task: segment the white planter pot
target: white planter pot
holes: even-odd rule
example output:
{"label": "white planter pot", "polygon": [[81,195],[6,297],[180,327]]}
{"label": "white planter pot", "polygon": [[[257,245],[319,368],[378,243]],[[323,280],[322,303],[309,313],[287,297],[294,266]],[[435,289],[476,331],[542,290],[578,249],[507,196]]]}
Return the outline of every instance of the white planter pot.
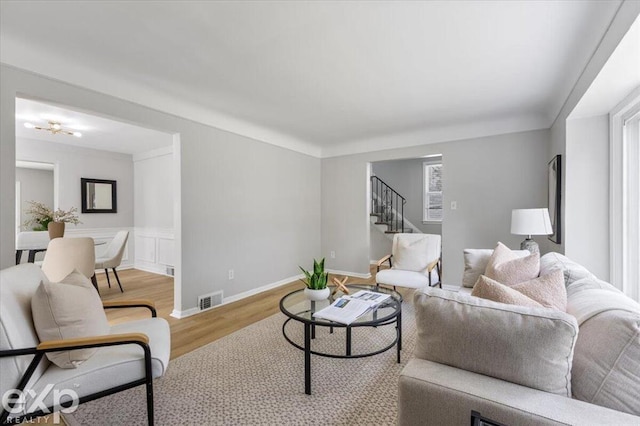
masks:
{"label": "white planter pot", "polygon": [[307,288],[304,289],[304,293],[306,297],[310,300],[314,301],[318,301],[327,299],[330,295],[330,290],[327,286],[325,289],[318,290],[314,290]]}

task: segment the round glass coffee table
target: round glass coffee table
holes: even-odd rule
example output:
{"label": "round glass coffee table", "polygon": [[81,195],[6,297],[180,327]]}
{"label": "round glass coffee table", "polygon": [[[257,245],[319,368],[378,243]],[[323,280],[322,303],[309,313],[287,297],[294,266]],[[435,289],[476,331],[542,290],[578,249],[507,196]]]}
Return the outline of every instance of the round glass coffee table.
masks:
{"label": "round glass coffee table", "polygon": [[[289,293],[280,300],[280,310],[288,317],[283,324],[282,329],[284,338],[293,346],[305,352],[305,394],[311,394],[311,355],[335,358],[360,358],[380,354],[396,346],[397,350],[397,362],[400,363],[400,357],[402,341],[401,313],[402,299],[400,294],[393,290],[376,286],[355,284],[347,286],[351,294],[363,290],[388,294],[392,296],[373,309],[367,312],[348,325],[314,317],[314,313],[330,305],[344,293],[338,292],[328,299],[320,301],[311,301],[306,298],[302,289]],[[391,342],[384,342],[384,346],[360,353],[352,353],[352,330],[361,327],[381,328],[388,325],[395,326],[395,336]],[[328,329],[330,334],[333,334],[334,328],[345,328],[346,339],[344,353],[329,353],[318,350],[312,350],[311,342],[316,336],[316,327],[323,327]],[[287,326],[293,327],[292,320],[303,324],[304,330],[303,342],[296,342]]]}

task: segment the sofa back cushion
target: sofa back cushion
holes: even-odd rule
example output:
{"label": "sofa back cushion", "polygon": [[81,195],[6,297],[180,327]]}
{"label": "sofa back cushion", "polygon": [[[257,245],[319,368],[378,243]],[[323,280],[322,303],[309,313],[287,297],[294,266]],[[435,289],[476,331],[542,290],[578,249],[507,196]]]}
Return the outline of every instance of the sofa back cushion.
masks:
{"label": "sofa back cushion", "polygon": [[562,254],[553,252],[543,255],[540,259],[540,275],[546,275],[556,270],[560,270],[563,271],[565,284],[567,286],[578,280],[585,278],[596,278],[593,274],[583,266],[573,261]]}
{"label": "sofa back cushion", "polygon": [[[575,350],[572,377],[572,388],[574,398],[640,416],[640,305],[621,293],[605,286],[595,278],[588,278],[573,283],[569,288],[568,311],[574,314],[581,323],[580,330]],[[574,287],[582,290],[573,291]],[[589,280],[592,285],[590,289]]]}
{"label": "sofa back cushion", "polygon": [[[0,273],[0,350],[34,348],[40,343],[33,325],[31,310],[31,299],[42,280],[47,280],[40,268],[32,263],[28,263],[4,269]],[[8,389],[15,388],[33,356],[21,356],[0,358],[0,396]],[[41,366],[34,375],[35,380],[41,375],[46,363],[41,363]]]}
{"label": "sofa back cushion", "polygon": [[564,396],[571,396],[571,371],[574,347],[578,333],[578,325],[572,316],[554,309],[507,305],[466,295],[430,288],[415,294],[414,298],[416,313],[417,328],[416,357],[448,365]]}
{"label": "sofa back cushion", "polygon": [[[474,287],[475,284],[479,277],[484,274],[490,259],[494,251],[493,249],[463,249],[464,261],[464,272],[462,282],[463,287],[470,288]],[[511,250],[518,257],[525,257],[531,254],[528,250]]]}

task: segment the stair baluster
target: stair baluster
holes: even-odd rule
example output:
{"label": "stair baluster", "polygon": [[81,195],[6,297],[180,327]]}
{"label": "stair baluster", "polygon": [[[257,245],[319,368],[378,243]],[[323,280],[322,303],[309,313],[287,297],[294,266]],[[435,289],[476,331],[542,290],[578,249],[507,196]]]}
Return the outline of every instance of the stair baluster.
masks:
{"label": "stair baluster", "polygon": [[371,214],[378,218],[376,223],[381,224],[383,223],[387,225],[387,233],[392,233],[405,232],[404,225],[404,206],[406,199],[382,180],[376,176],[371,176]]}

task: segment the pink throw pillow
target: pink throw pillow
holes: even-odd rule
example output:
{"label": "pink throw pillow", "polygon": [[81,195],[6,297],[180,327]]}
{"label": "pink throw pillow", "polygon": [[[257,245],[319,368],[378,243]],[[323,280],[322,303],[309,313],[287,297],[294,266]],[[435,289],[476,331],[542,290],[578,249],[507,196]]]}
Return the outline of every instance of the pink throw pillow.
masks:
{"label": "pink throw pillow", "polygon": [[538,277],[540,269],[540,257],[538,252],[525,257],[519,257],[503,244],[499,242],[492,255],[489,261],[486,269],[484,275],[500,283],[510,286]]}
{"label": "pink throw pillow", "polygon": [[533,307],[544,307],[541,304],[514,289],[502,284],[483,275],[481,275],[476,282],[470,295],[497,302],[514,305]]}
{"label": "pink throw pillow", "polygon": [[567,294],[564,282],[563,270],[555,270],[549,274],[524,282],[513,285],[511,289],[516,290],[541,304],[543,306],[557,309],[566,313],[567,303]]}

